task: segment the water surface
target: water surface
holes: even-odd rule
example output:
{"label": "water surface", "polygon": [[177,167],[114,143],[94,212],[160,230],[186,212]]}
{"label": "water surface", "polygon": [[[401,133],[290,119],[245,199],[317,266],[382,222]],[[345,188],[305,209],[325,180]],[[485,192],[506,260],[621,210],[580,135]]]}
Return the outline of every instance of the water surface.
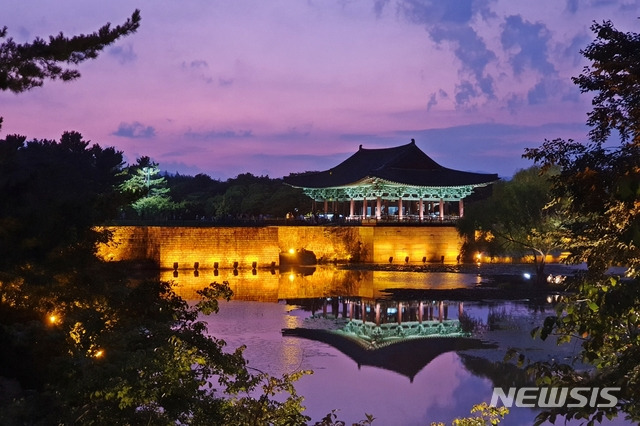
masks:
{"label": "water surface", "polygon": [[[427,425],[434,421],[442,421],[449,425],[453,417],[469,415],[472,405],[491,399],[494,383],[506,380],[519,380],[517,370],[500,363],[509,345],[526,349],[533,358],[544,359],[569,356],[580,348],[574,345],[559,351],[553,342],[532,342],[527,331],[542,322],[553,301],[483,301],[464,302],[462,311],[486,325],[498,317],[503,325],[501,331],[479,331],[478,337],[496,344],[498,348],[445,352],[430,360],[425,349],[416,348],[410,355],[414,361],[426,363],[424,367],[411,377],[389,369],[360,365],[344,353],[329,344],[298,337],[283,336],[282,329],[317,326],[317,319],[312,319],[312,311],[302,307],[338,297],[356,297],[362,300],[377,300],[388,295],[384,290],[393,288],[446,289],[475,286],[481,279],[478,274],[397,272],[389,271],[345,271],[333,267],[302,271],[274,271],[219,271],[216,277],[212,271],[180,272],[176,278],[170,271],[160,278],[176,280],[179,293],[188,299],[195,299],[195,290],[213,281],[228,281],[236,296],[233,301],[221,303],[219,314],[204,318],[212,335],[226,341],[230,350],[246,344],[245,354],[251,368],[274,375],[312,369],[314,373],[298,380],[296,388],[305,398],[306,414],[316,421],[335,408],[347,424],[363,419],[366,412],[376,416],[375,425]],[[510,425],[531,425],[536,412],[529,409],[513,408],[503,424]],[[458,319],[458,301],[446,301],[449,305],[448,318]],[[621,420],[606,424],[629,424]],[[316,317],[323,311],[315,309]]]}

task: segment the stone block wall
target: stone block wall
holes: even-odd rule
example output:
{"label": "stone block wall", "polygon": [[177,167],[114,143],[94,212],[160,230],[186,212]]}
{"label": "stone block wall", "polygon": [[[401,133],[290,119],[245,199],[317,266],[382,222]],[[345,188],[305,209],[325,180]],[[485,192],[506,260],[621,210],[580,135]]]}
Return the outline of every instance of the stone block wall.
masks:
{"label": "stone block wall", "polygon": [[278,227],[278,244],[282,252],[286,252],[291,249],[297,250],[302,249],[313,251],[319,262],[371,262],[373,258],[373,229],[369,227],[347,227],[325,226]]}
{"label": "stone block wall", "polygon": [[99,247],[98,254],[108,260],[140,260],[147,259],[155,262],[163,269],[194,269],[197,261],[199,269],[213,269],[215,263],[221,269],[233,268],[235,264],[240,269],[251,269],[255,261],[257,267],[268,267],[273,263],[278,264],[280,250],[278,246],[278,231],[276,227],[113,227],[114,237],[112,244]]}
{"label": "stone block wall", "polygon": [[405,263],[407,256],[410,263],[426,261],[427,262],[439,262],[452,263],[456,262],[462,245],[462,241],[454,227],[446,226],[422,227],[374,227],[373,241],[374,251],[372,259],[372,263],[389,263],[390,258],[393,258],[392,263]]}
{"label": "stone block wall", "polygon": [[199,269],[213,269],[216,262],[219,269],[231,269],[237,261],[237,269],[251,269],[254,261],[259,268],[270,267],[272,263],[279,264],[280,253],[302,249],[313,251],[320,262],[332,262],[388,263],[391,257],[393,263],[404,263],[407,256],[410,263],[425,261],[430,262],[455,262],[462,242],[454,227],[387,227],[365,226],[359,227],[309,226],[290,227],[112,227],[113,243],[98,247],[98,254],[107,260],[151,260],[157,263],[161,269],[194,269],[196,262]]}

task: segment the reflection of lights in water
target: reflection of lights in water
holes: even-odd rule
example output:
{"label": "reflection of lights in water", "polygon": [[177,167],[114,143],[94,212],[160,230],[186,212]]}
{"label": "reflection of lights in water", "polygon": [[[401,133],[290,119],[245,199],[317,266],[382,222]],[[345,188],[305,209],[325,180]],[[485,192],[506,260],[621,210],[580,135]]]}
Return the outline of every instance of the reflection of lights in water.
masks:
{"label": "reflection of lights in water", "polygon": [[[365,271],[338,269],[332,266],[316,266],[310,274],[302,276],[291,270],[281,271],[277,267],[274,271],[258,268],[254,276],[250,268],[239,268],[236,276],[232,268],[221,268],[217,270],[203,269],[201,264],[198,278],[190,271],[184,271],[174,278],[172,270],[164,270],[159,273],[160,280],[174,282],[176,292],[186,300],[200,300],[200,296],[195,292],[214,282],[220,283],[227,281],[234,293],[234,300],[275,301],[285,299],[316,297],[326,299],[328,303],[335,302],[337,294],[348,294],[355,297],[385,297],[387,289],[400,288],[431,289],[447,289],[471,287],[480,282],[481,278],[476,273],[472,274],[449,272],[436,272],[427,274],[423,272]],[[51,327],[47,315],[42,319]],[[61,316],[56,313],[61,322]]]}
{"label": "reflection of lights in water", "polygon": [[290,315],[286,315],[285,318],[285,324],[286,328],[295,328],[300,326],[298,317]]}
{"label": "reflection of lights in water", "polygon": [[288,250],[289,254],[293,254],[295,253],[295,249],[293,248],[291,248]]}

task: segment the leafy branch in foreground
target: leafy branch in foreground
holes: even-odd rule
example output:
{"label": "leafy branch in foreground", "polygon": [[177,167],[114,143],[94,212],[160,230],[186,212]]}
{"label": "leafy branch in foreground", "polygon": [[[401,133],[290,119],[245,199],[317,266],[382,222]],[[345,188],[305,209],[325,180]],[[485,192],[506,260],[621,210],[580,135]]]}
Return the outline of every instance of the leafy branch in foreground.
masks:
{"label": "leafy branch in foreground", "polygon": [[[534,334],[542,338],[555,335],[560,343],[577,339],[581,351],[567,364],[547,362],[533,364],[531,368],[538,378],[538,383],[548,386],[595,387],[620,387],[615,407],[559,407],[541,413],[537,419],[538,425],[546,420],[554,421],[560,414],[568,419],[588,419],[588,424],[622,415],[635,422],[640,421],[640,109],[638,99],[640,83],[640,35],[616,30],[609,21],[591,26],[597,38],[581,53],[592,62],[575,81],[583,92],[595,92],[592,111],[587,122],[592,128],[588,145],[560,139],[548,140],[539,148],[528,149],[523,156],[533,160],[545,170],[558,167],[559,172],[552,177],[553,196],[565,201],[562,212],[570,263],[587,264],[587,272],[569,288],[573,293],[563,298],[557,309]],[[612,147],[603,146],[614,130],[620,135],[620,143]],[[618,266],[624,269],[615,274],[609,268]],[[592,368],[578,367],[577,362],[584,363]]]}
{"label": "leafy branch in foreground", "polygon": [[[62,32],[55,36],[50,36],[48,41],[38,37],[31,43],[18,44],[10,37],[0,45],[0,90],[20,93],[42,85],[46,79],[68,81],[80,78],[80,73],[75,69],[65,68],[60,64],[70,64],[77,65],[87,60],[96,58],[100,51],[120,38],[133,33],[139,28],[141,17],[139,10],[135,10],[131,16],[124,24],[113,27],[108,23],[92,34],[66,37]],[[8,30],[6,26],[0,29],[0,39],[6,38]]]}

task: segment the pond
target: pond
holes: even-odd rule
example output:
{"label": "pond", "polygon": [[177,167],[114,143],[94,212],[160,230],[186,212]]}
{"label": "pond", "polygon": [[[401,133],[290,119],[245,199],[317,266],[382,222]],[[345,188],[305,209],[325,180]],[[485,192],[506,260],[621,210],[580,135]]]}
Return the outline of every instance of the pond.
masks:
{"label": "pond", "polygon": [[[275,375],[301,370],[313,370],[313,374],[302,377],[296,384],[297,391],[305,397],[306,414],[316,421],[335,408],[340,419],[350,424],[365,418],[365,412],[377,418],[373,425],[427,425],[440,420],[448,425],[454,417],[467,416],[473,404],[490,401],[494,386],[523,386],[526,380],[516,367],[501,362],[509,346],[523,348],[532,359],[564,358],[580,350],[578,345],[565,345],[560,349],[551,341],[532,341],[529,330],[541,323],[555,302],[553,294],[541,300],[429,300],[420,305],[417,300],[389,301],[389,289],[450,289],[474,287],[483,280],[483,272],[409,272],[366,270],[344,270],[338,266],[286,271],[197,271],[163,272],[160,279],[176,281],[178,293],[187,300],[196,300],[195,291],[213,281],[228,282],[235,295],[233,301],[221,303],[219,314],[203,318],[211,335],[226,341],[230,350],[246,344],[245,354],[251,368]],[[455,336],[408,339],[404,342],[384,345],[374,351],[355,350],[341,338],[319,339],[315,336],[289,335],[282,330],[308,329],[321,330],[340,328],[351,319],[355,324],[363,311],[368,322],[377,321],[392,326],[399,321],[407,326],[419,321],[425,325],[457,320],[461,315],[479,324],[472,336],[475,344],[460,345],[451,343]],[[512,408],[503,425],[532,425],[536,412],[525,408]],[[613,425],[630,423],[618,420],[606,424]]]}

